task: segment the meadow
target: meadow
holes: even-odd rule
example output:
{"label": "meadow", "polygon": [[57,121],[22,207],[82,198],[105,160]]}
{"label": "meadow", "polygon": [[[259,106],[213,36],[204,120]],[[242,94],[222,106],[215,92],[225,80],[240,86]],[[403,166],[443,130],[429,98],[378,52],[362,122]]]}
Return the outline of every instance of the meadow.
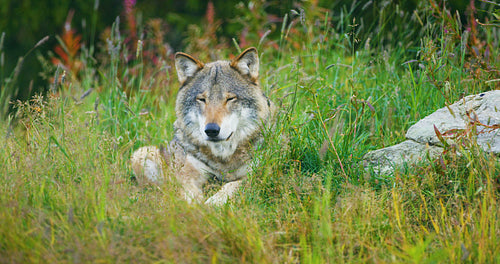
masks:
{"label": "meadow", "polygon": [[[100,53],[97,46],[81,47],[73,55],[70,32],[63,32],[60,38],[60,51],[53,54],[64,67],[52,64],[50,58],[37,54],[45,68],[50,90],[25,102],[9,102],[9,91],[15,90],[16,71],[1,74],[0,171],[0,263],[7,263],[394,263],[500,263],[500,184],[500,157],[482,151],[474,142],[473,135],[465,135],[458,147],[446,149],[437,160],[428,160],[396,170],[393,175],[376,175],[364,169],[362,158],[369,151],[402,142],[409,127],[430,113],[467,95],[500,88],[500,25],[494,21],[499,4],[491,3],[489,20],[465,27],[459,17],[442,6],[431,4],[411,14],[380,11],[380,21],[366,26],[347,7],[340,18],[312,5],[293,10],[282,19],[274,34],[248,35],[247,43],[259,49],[261,86],[279,108],[275,128],[265,132],[266,144],[254,154],[259,160],[235,198],[221,208],[189,203],[177,197],[173,185],[140,187],[135,180],[128,161],[132,152],[140,146],[166,143],[171,139],[177,81],[172,58],[163,48],[160,33],[153,21],[147,25],[152,33],[136,40],[130,37],[117,20],[107,34]],[[190,30],[186,50],[205,61],[215,58],[227,59],[240,52],[241,39],[221,40],[213,36],[218,22],[207,16],[207,24]],[[245,17],[250,29],[259,26],[260,16]],[[383,30],[388,34],[367,34]],[[208,193],[218,186],[207,186]]]}

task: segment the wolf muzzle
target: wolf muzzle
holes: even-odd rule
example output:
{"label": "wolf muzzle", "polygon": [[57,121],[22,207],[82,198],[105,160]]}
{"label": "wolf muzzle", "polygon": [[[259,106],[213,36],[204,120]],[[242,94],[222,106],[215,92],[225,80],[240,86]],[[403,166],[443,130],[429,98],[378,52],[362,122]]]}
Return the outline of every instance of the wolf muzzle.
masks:
{"label": "wolf muzzle", "polygon": [[219,134],[220,130],[220,126],[218,124],[214,123],[208,123],[206,126],[204,131],[207,136],[211,139],[216,139]]}

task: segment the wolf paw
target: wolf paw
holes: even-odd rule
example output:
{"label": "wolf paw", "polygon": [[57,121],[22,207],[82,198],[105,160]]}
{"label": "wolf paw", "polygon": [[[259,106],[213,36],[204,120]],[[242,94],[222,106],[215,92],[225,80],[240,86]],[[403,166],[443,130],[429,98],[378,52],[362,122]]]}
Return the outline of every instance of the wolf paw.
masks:
{"label": "wolf paw", "polygon": [[225,184],[217,193],[208,199],[206,200],[205,204],[210,205],[219,206],[223,205],[227,202],[229,198],[231,198],[238,189],[241,184],[242,180],[239,180],[231,182]]}
{"label": "wolf paw", "polygon": [[218,195],[221,193],[218,193],[213,196],[209,198],[205,201],[205,204],[213,206],[220,206],[224,205],[227,201],[228,200],[228,196],[226,195]]}

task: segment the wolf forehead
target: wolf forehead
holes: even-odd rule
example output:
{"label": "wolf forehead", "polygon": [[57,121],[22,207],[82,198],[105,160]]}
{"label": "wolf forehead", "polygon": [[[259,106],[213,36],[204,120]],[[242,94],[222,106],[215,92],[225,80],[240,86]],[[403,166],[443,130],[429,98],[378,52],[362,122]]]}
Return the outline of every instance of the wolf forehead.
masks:
{"label": "wolf forehead", "polygon": [[226,99],[226,97],[229,93],[236,96],[237,100],[237,104],[244,105],[248,107],[257,107],[256,97],[260,97],[262,92],[257,83],[242,75],[235,69],[230,66],[230,62],[226,61],[217,61],[215,62],[208,63],[191,78],[186,81],[179,90],[178,99],[183,102],[183,107],[192,107],[191,103],[195,103],[197,95],[204,94],[210,101],[214,102]]}
{"label": "wolf forehead", "polygon": [[248,78],[242,75],[235,69],[231,66],[229,61],[217,61],[208,63],[181,86],[180,91],[184,90],[184,88],[190,89],[201,93],[206,91],[213,94],[219,94],[222,92],[245,93],[250,92],[254,89],[258,89],[258,83],[252,81]]}

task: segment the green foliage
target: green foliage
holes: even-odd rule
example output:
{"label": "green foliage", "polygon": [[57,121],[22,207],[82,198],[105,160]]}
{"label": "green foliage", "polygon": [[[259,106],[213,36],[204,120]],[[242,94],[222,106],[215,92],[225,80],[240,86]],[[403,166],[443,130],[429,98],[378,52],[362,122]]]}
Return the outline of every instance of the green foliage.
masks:
{"label": "green foliage", "polygon": [[[171,54],[163,41],[162,19],[142,22],[129,15],[123,20],[117,19],[108,31],[82,36],[98,40],[95,46],[84,47],[73,57],[85,66],[75,72],[63,65],[46,68],[53,75],[51,92],[15,104],[15,115],[0,125],[0,262],[179,262],[248,263],[429,262],[462,262],[485,263],[498,262],[499,199],[500,163],[498,157],[483,151],[474,142],[475,124],[458,136],[459,144],[447,146],[439,158],[397,170],[393,175],[374,176],[364,170],[361,159],[367,151],[401,142],[409,126],[431,112],[457,100],[462,96],[498,88],[499,69],[498,28],[479,24],[465,31],[459,16],[432,1],[418,2],[415,12],[393,17],[388,8],[372,14],[379,19],[369,23],[356,16],[361,4],[325,6],[331,1],[313,1],[297,6],[278,21],[267,24],[266,1],[254,2],[259,8],[253,13],[249,3],[239,5],[238,27],[248,29],[248,34],[241,32],[232,40],[217,34],[206,34],[205,29],[217,31],[217,19],[205,14],[206,25],[194,26],[187,42],[206,41],[224,50],[216,51],[199,43],[191,46],[195,54],[207,59],[236,53],[243,43],[259,46],[261,85],[279,108],[276,125],[264,132],[266,144],[254,153],[258,161],[235,199],[219,209],[188,203],[178,198],[172,185],[141,187],[135,184],[128,162],[131,152],[139,146],[164,144],[171,138],[176,88]],[[16,88],[6,81],[21,77],[15,70],[7,79],[1,67],[2,100]],[[0,54],[8,51],[0,45]],[[39,60],[51,63],[41,55]]]}
{"label": "green foliage", "polygon": [[[208,25],[206,17],[211,2],[213,7],[212,18],[218,23],[212,35],[218,44],[224,43],[221,48],[232,47],[231,40],[235,39],[243,48],[252,44],[257,47],[260,39],[270,38],[277,41],[284,16],[294,9],[297,14],[306,9],[308,18],[317,17],[310,14],[328,10],[330,26],[338,32],[346,33],[351,31],[347,26],[357,24],[355,31],[357,38],[336,43],[336,48],[348,45],[357,49],[370,45],[381,48],[379,52],[395,43],[410,51],[418,44],[422,32],[428,30],[426,26],[434,24],[430,15],[419,16],[422,11],[430,10],[429,1],[402,1],[398,0],[378,1],[348,1],[344,0],[330,1],[300,1],[294,0],[280,1],[258,0],[249,1],[229,0],[221,0],[203,1],[199,0],[181,1],[86,1],[82,0],[70,1],[42,1],[23,0],[14,2],[4,1],[0,12],[0,27],[7,37],[5,44],[10,54],[4,58],[7,72],[13,71],[18,59],[39,39],[46,35],[55,36],[61,32],[68,14],[75,11],[73,28],[84,38],[83,48],[88,48],[87,58],[95,55],[93,48],[99,44],[98,34],[109,28],[118,15],[127,23],[122,23],[121,30],[131,29],[128,35],[134,42],[150,32],[145,26],[150,20],[161,19],[164,32],[162,42],[176,50],[185,50],[191,42],[185,41],[196,33],[201,34],[206,32],[202,25]],[[27,58],[22,69],[23,78],[18,81],[18,93],[11,98],[27,99],[34,94],[48,92],[51,84],[38,75],[43,65],[33,58]],[[473,21],[466,16],[470,6],[467,0],[443,1],[453,16],[457,10],[464,27],[469,25],[464,21]],[[490,14],[495,14],[495,6],[487,1],[474,1],[476,18],[482,21]],[[47,46],[41,49],[42,54],[50,53],[59,43],[52,37]],[[309,20],[316,26],[323,21],[320,17],[319,21]],[[127,3],[132,6],[133,12],[128,13]],[[127,22],[129,17],[136,17],[136,21]],[[266,42],[265,45],[271,45],[277,48],[278,44]],[[344,37],[341,35],[334,35],[336,40]],[[37,12],[43,9],[51,12]],[[206,51],[199,54],[205,57]]]}

